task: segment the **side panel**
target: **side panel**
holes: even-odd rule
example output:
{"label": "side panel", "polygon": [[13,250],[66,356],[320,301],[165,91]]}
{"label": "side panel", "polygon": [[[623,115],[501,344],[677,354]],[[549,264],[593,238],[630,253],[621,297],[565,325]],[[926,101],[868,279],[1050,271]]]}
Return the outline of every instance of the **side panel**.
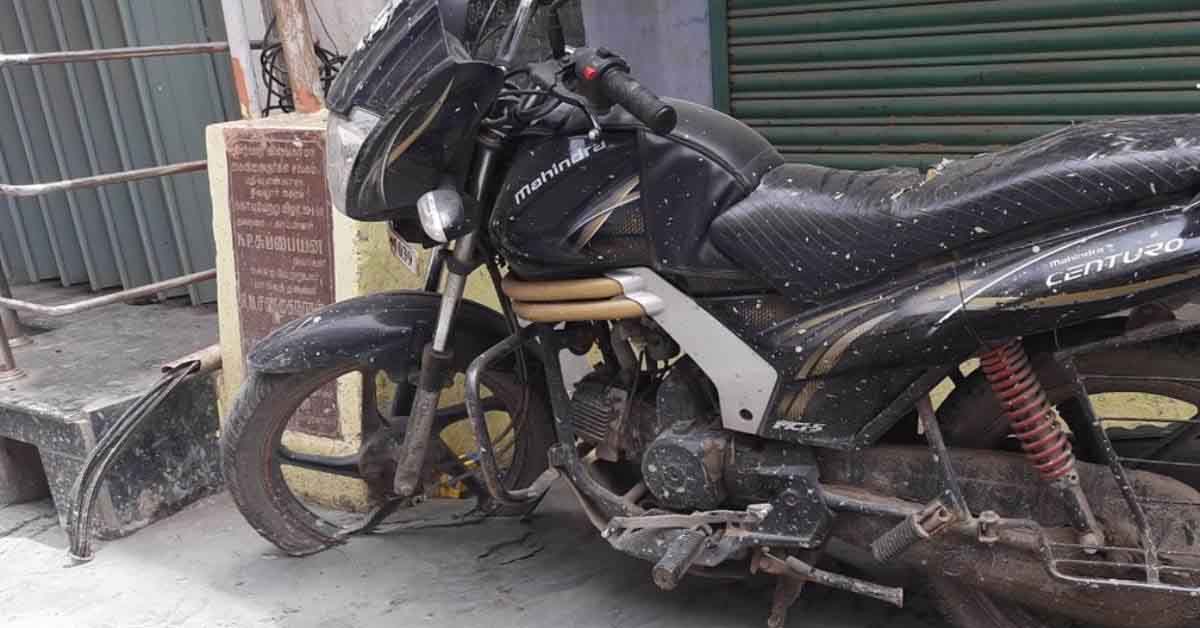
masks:
{"label": "side panel", "polygon": [[1084,225],[1077,229],[1025,240],[958,261],[915,270],[907,276],[826,307],[794,315],[757,318],[738,314],[779,306],[764,298],[703,300],[704,306],[732,327],[780,371],[781,382],[773,420],[765,422],[760,435],[818,446],[852,448],[863,427],[927,367],[960,361],[977,350],[981,342],[1042,333],[1091,320],[1172,295],[1200,290],[1200,209],[1182,205]]}
{"label": "side panel", "polygon": [[966,317],[975,333],[985,340],[1009,338],[1016,332],[1023,334],[1048,331],[1198,288],[1200,281],[1200,207],[1193,206],[1157,211],[1135,219],[1097,224],[1088,229],[1040,243],[1025,243],[984,258],[966,261],[960,270]]}

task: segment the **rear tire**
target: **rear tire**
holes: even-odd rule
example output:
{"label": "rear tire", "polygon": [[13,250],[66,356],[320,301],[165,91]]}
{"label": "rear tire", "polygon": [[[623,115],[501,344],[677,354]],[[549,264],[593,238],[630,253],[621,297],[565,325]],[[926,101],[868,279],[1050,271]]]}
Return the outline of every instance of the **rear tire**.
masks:
{"label": "rear tire", "polygon": [[[1134,346],[1082,355],[1077,358],[1077,365],[1090,394],[1121,392],[1147,393],[1182,400],[1200,406],[1200,384],[1181,381],[1198,377],[1197,365],[1200,360],[1200,336],[1177,336]],[[937,412],[948,444],[956,447],[1017,450],[1008,436],[1009,426],[982,372],[976,369],[950,396]],[[950,623],[961,628],[1060,628],[1073,625],[1069,620],[1054,618],[948,578],[931,578],[931,587],[940,608]],[[1039,356],[1032,360],[1052,405],[1064,402],[1071,393],[1068,378],[1059,366]],[[1200,439],[1196,439],[1174,459],[1200,463]],[[1196,478],[1173,473],[1175,478],[1200,487]],[[1153,435],[1154,428],[1138,428],[1139,435]],[[1109,428],[1115,440],[1120,428]]]}

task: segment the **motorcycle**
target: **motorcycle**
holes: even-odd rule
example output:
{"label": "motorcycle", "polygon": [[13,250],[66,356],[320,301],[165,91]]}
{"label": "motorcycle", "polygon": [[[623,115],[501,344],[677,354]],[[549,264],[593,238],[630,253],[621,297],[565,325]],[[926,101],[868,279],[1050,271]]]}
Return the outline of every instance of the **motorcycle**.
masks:
{"label": "motorcycle", "polygon": [[[1200,279],[1200,116],[1156,116],[1077,124],[1005,150],[935,167],[854,172],[786,162],[768,142],[738,120],[694,103],[658,97],[634,79],[628,63],[609,49],[567,46],[558,14],[562,1],[393,0],[378,17],[328,93],[327,173],[334,207],[356,221],[387,221],[396,237],[434,249],[423,290],[371,294],[332,305],[281,326],[248,355],[248,376],[222,431],[224,474],[239,509],[263,536],[290,554],[307,555],[388,526],[393,517],[455,486],[488,515],[529,513],[560,478],[607,544],[653,564],[650,577],[665,591],[691,576],[767,573],[779,579],[768,624],[779,627],[807,581],[901,605],[905,584],[929,587],[951,624],[974,628],[1047,627],[1064,619],[1106,626],[1173,627],[1200,619],[1200,390],[1200,332],[1186,314]],[[282,433],[305,399],[346,375],[362,377],[363,444],[349,455],[311,455],[292,450]],[[298,498],[284,473],[288,469],[351,477],[366,486],[372,509],[360,520],[342,522]],[[483,267],[496,288],[499,312],[463,298],[467,275]],[[522,43],[540,15],[550,50],[542,59],[521,62]],[[1118,397],[1160,400],[1175,410],[1134,418],[1110,402]],[[474,446],[461,452],[446,444],[445,429],[469,423]]]}

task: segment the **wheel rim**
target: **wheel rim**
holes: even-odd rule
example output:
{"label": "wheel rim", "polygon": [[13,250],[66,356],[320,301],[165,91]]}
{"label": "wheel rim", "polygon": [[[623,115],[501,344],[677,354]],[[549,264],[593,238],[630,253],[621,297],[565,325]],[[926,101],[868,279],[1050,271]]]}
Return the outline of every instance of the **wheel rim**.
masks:
{"label": "wheel rim", "polygon": [[[391,394],[380,387],[394,388],[375,372],[346,370],[290,393],[279,411],[287,416],[272,432],[263,455],[267,473],[290,492],[289,507],[294,508],[321,533],[333,538],[360,524],[367,511],[389,499],[394,463],[378,464],[382,455],[402,438],[396,424],[406,417],[387,417]],[[474,438],[461,397],[454,388],[443,392],[422,478],[424,487],[419,506],[405,509],[396,519],[404,523],[459,518],[475,511],[482,493],[473,477]],[[362,378],[362,443],[375,442],[377,451],[366,462],[358,457],[365,449],[331,444],[291,430],[295,425],[295,414],[304,402],[330,383],[349,377]],[[507,478],[519,475],[527,454],[521,438],[525,413],[520,410],[529,401],[514,393],[514,386],[501,383],[502,375],[484,373],[482,395],[487,414],[492,446]],[[375,430],[393,433],[385,437]],[[461,385],[462,377],[459,373],[456,383]]]}

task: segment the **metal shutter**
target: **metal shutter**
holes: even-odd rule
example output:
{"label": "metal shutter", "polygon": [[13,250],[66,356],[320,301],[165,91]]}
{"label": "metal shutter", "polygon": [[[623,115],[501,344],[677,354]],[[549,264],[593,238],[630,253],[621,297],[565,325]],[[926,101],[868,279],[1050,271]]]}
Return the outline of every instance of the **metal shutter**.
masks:
{"label": "metal shutter", "polygon": [[[0,69],[0,182],[17,184],[40,183],[205,158],[204,127],[238,115],[227,54],[9,67]],[[0,197],[0,270],[16,282],[56,279],[64,285],[84,284],[95,290],[117,287],[129,288],[211,268],[215,258],[206,174],[197,173],[25,198]],[[39,52],[225,40],[219,0],[83,0],[42,2],[0,0],[0,51],[6,53]],[[194,303],[216,299],[212,284],[186,288]]]}
{"label": "metal shutter", "polygon": [[927,166],[946,158],[959,158],[1011,145],[1077,121],[1116,116],[1200,112],[1200,4],[1195,0],[809,0],[712,0],[716,102],[770,139],[790,160],[859,169],[898,165]]}

